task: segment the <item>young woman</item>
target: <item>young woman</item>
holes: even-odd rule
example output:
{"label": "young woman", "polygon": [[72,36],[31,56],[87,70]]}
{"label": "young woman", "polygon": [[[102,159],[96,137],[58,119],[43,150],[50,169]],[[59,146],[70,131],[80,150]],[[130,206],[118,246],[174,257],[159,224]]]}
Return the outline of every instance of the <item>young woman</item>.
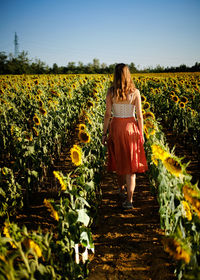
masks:
{"label": "young woman", "polygon": [[[127,191],[127,200],[122,204],[123,208],[128,209],[133,208],[132,202],[136,181],[136,173],[140,173],[144,172],[148,169],[143,144],[144,144],[143,125],[143,120],[141,104],[141,99],[139,90],[135,88],[128,66],[122,63],[116,65],[114,75],[113,86],[108,89],[106,100],[106,109],[104,119],[104,125],[103,129],[102,142],[105,146],[107,142],[108,152],[108,171],[116,171],[118,175],[119,183],[122,187],[124,181],[126,181]],[[113,117],[110,123],[111,111],[113,112]],[[108,125],[109,127],[109,135],[107,139],[107,136]],[[135,112],[136,110],[137,122],[135,116]]]}

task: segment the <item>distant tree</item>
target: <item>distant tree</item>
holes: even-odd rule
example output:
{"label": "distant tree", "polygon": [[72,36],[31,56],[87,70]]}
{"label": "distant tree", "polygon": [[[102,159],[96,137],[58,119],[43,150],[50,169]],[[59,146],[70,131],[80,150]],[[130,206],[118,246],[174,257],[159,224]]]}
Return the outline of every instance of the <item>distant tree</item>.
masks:
{"label": "distant tree", "polygon": [[83,62],[80,61],[79,60],[77,69],[78,73],[82,74],[85,73],[85,67],[83,63]]}
{"label": "distant tree", "polygon": [[112,64],[108,66],[108,72],[109,74],[113,74],[114,72],[115,67],[117,63],[113,64]]}
{"label": "distant tree", "polygon": [[106,69],[107,65],[106,63],[102,63],[101,66],[102,69]]}
{"label": "distant tree", "polygon": [[98,73],[99,67],[100,69],[100,64],[99,59],[95,58],[93,60],[93,67],[96,73],[97,71]]}
{"label": "distant tree", "polygon": [[75,73],[76,71],[75,72],[76,69],[75,62],[68,62],[67,69],[67,73]]}
{"label": "distant tree", "polygon": [[178,71],[183,72],[187,72],[188,70],[188,68],[185,64],[181,64],[179,67]]}
{"label": "distant tree", "polygon": [[134,63],[132,61],[129,65],[130,72],[132,73],[136,73],[137,71],[137,69]]}
{"label": "distant tree", "polygon": [[5,52],[0,52],[0,74],[4,74],[6,72],[7,62],[7,54],[6,56]]}
{"label": "distant tree", "polygon": [[30,70],[32,74],[39,74],[48,73],[49,71],[49,67],[43,62],[39,59],[35,59],[35,62],[32,62],[30,66],[30,69],[32,70]]}
{"label": "distant tree", "polygon": [[157,65],[152,71],[157,73],[161,73],[164,72],[165,68],[163,66]]}
{"label": "distant tree", "polygon": [[59,68],[57,64],[55,63],[54,62],[52,70],[54,74],[58,74],[59,72]]}
{"label": "distant tree", "polygon": [[200,63],[196,62],[194,65],[194,66],[191,67],[191,71],[196,71],[200,72]]}

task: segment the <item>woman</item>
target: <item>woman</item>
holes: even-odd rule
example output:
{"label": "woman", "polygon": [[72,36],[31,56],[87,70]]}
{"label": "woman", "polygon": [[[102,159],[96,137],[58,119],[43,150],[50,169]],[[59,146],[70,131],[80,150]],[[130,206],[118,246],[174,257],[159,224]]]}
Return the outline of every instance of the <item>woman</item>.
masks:
{"label": "woman", "polygon": [[[104,123],[102,139],[102,143],[108,145],[108,171],[116,171],[118,175],[119,183],[122,187],[125,178],[127,189],[127,200],[122,204],[123,208],[128,209],[134,208],[132,204],[136,178],[136,173],[140,173],[144,172],[148,169],[143,144],[144,144],[143,125],[143,120],[141,104],[141,99],[139,90],[135,88],[128,66],[122,63],[115,66],[113,86],[108,89],[106,100],[106,109],[104,119]],[[113,117],[109,126],[111,111],[113,111]],[[107,140],[107,135],[108,125],[109,127],[109,136]],[[137,122],[135,118],[135,109],[136,110]]]}

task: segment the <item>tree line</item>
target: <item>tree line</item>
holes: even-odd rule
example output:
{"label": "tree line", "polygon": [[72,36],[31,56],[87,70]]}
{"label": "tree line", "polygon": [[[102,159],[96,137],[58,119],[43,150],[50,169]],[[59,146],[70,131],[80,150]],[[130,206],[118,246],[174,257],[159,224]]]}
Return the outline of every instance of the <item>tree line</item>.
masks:
{"label": "tree line", "polygon": [[[116,63],[108,65],[104,63],[100,64],[99,59],[94,58],[92,63],[84,64],[80,60],[77,64],[74,62],[70,62],[65,66],[58,66],[55,62],[51,68],[39,59],[32,60],[28,58],[28,52],[23,51],[16,57],[14,57],[13,54],[6,55],[6,52],[0,52],[0,74],[61,74],[113,74]],[[193,66],[189,67],[184,64],[176,67],[163,67],[159,65],[155,67],[148,67],[141,70],[138,69],[133,62],[128,65],[131,73],[136,73],[140,72],[145,73],[152,73],[175,72],[200,72],[200,63],[196,62]]]}

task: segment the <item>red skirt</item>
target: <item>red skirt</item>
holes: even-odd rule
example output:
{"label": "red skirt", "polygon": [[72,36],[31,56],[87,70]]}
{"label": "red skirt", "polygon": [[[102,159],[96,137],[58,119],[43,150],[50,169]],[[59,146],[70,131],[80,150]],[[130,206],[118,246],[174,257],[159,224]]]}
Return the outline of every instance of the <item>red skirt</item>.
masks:
{"label": "red skirt", "polygon": [[111,121],[109,132],[107,147],[108,147],[108,171],[116,171],[120,175],[130,174],[137,173],[141,173],[145,172],[148,168],[146,158],[142,141],[138,126],[136,121],[134,117],[124,118],[118,118],[114,117]]}

